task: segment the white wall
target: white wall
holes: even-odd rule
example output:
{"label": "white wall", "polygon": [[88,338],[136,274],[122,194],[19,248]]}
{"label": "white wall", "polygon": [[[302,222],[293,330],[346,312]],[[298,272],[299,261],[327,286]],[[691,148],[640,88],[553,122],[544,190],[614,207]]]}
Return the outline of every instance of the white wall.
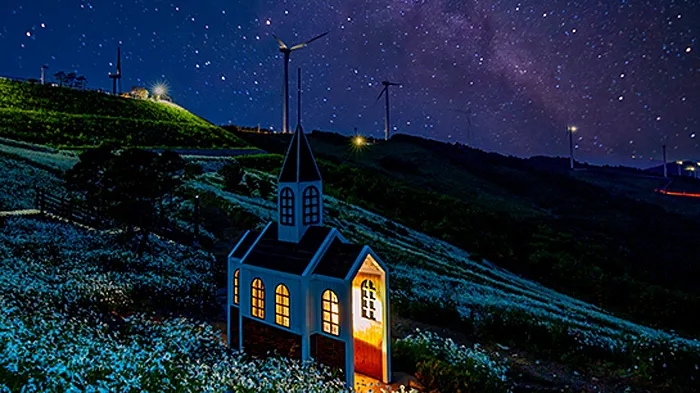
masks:
{"label": "white wall", "polygon": [[302,323],[304,323],[304,311],[305,303],[302,298],[300,277],[294,275],[271,271],[253,266],[242,264],[239,278],[240,282],[240,287],[239,291],[240,299],[240,309],[241,315],[260,321],[260,319],[251,316],[251,304],[252,282],[255,277],[259,278],[263,281],[265,294],[265,317],[264,321],[279,328],[288,329],[275,323],[275,292],[277,285],[282,284],[286,285],[290,294],[290,330],[298,334],[302,334]]}

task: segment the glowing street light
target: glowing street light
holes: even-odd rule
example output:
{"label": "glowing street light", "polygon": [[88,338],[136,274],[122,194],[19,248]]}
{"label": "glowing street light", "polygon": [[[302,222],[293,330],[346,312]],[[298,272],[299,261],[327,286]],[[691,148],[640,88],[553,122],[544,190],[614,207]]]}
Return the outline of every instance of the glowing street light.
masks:
{"label": "glowing street light", "polygon": [[364,146],[366,142],[365,138],[361,136],[357,136],[353,139],[353,144],[354,142],[355,146],[360,147]]}
{"label": "glowing street light", "polygon": [[570,167],[572,171],[574,168],[573,147],[573,134],[577,129],[577,127],[572,125],[568,125],[567,129],[569,133],[570,161]]}
{"label": "glowing street light", "polygon": [[167,94],[167,86],[164,84],[160,83],[153,86],[153,91],[155,98],[156,101],[160,101],[161,97]]}
{"label": "glowing street light", "polygon": [[682,176],[682,169],[683,161],[679,161],[681,160],[677,161],[676,162],[678,171],[678,175],[679,177]]}

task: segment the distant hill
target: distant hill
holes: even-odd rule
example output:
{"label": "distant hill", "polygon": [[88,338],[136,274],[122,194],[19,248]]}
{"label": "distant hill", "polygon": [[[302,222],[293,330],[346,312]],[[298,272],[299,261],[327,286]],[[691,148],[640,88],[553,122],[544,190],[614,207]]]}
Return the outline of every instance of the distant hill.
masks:
{"label": "distant hill", "polygon": [[126,146],[226,148],[247,146],[239,138],[180,107],[170,103],[124,98],[93,91],[84,91],[68,88],[11,81],[0,79],[0,136],[59,147],[91,146],[108,142]]}
{"label": "distant hill", "polygon": [[[692,335],[700,334],[700,328],[686,310],[700,308],[700,290],[696,283],[700,268],[694,261],[700,259],[700,200],[662,195],[653,191],[668,183],[665,179],[636,169],[577,165],[582,170],[568,171],[568,159],[540,157],[525,159],[484,152],[467,147],[403,135],[395,135],[388,142],[378,141],[359,150],[353,147],[350,138],[338,134],[314,132],[308,136],[316,157],[325,160],[323,171],[325,184],[333,194],[366,207],[402,224],[452,243],[469,252],[557,290],[603,307],[627,318],[657,327],[682,331]],[[240,137],[271,153],[284,154],[289,136],[239,132]],[[262,163],[250,161],[251,168],[260,168]],[[241,159],[244,165],[255,157]],[[265,164],[274,172],[276,165]]]}

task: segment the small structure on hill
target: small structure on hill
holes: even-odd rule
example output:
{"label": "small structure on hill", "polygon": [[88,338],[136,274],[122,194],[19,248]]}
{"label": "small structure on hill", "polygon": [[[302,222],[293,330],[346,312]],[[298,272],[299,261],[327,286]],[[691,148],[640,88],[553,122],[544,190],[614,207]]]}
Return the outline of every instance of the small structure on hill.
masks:
{"label": "small structure on hill", "polygon": [[387,267],[368,245],[356,245],[347,241],[337,229],[323,225],[323,199],[322,178],[302,128],[298,126],[292,138],[278,181],[278,222],[269,222],[261,232],[246,231],[228,256],[228,346],[259,357],[275,352],[281,355],[303,360],[313,360],[341,371],[349,387],[354,387],[355,373],[363,374],[386,383],[390,382],[391,374],[390,357],[389,280]]}

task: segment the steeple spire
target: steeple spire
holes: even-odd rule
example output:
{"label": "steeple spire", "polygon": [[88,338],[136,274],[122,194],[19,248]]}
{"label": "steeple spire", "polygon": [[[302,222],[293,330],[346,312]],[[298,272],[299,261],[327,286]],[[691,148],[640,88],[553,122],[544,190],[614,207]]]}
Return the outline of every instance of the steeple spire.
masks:
{"label": "steeple spire", "polygon": [[280,183],[285,182],[301,182],[322,181],[321,176],[308,141],[303,131],[302,125],[298,125],[293,136],[278,180]]}

